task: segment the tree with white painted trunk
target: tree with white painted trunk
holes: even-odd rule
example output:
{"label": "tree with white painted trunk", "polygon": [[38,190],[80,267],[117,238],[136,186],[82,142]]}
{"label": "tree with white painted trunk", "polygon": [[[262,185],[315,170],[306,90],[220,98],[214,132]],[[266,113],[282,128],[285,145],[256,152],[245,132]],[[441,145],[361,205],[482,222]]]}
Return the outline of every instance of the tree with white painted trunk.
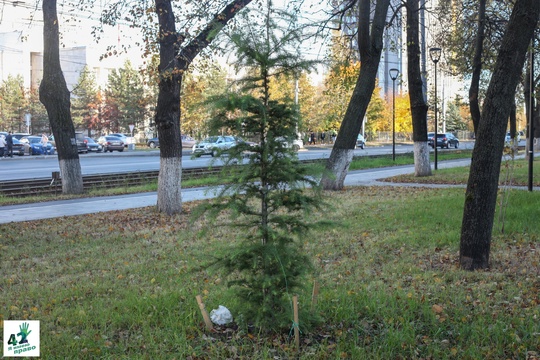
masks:
{"label": "tree with white painted trunk", "polygon": [[409,94],[412,118],[413,130],[415,176],[427,176],[432,175],[429,156],[429,148],[427,140],[427,117],[428,105],[426,104],[423,83],[424,83],[420,67],[420,60],[421,56],[419,42],[419,0],[406,0],[407,20],[407,46]]}
{"label": "tree with white painted trunk", "polygon": [[158,179],[158,198],[157,205],[158,211],[171,215],[182,212],[181,191],[181,177],[182,173],[181,162],[180,111],[180,91],[184,74],[197,55],[203,50],[214,40],[221,29],[240,11],[252,0],[236,0],[229,3],[222,11],[215,15],[197,35],[184,45],[186,37],[176,30],[175,15],[170,0],[155,0],[155,11],[158,17],[159,29],[158,36],[160,60],[158,69],[159,75],[159,90],[155,116],[155,122],[160,144],[160,171]]}
{"label": "tree with white painted trunk", "polygon": [[376,82],[376,78],[383,46],[383,37],[390,0],[377,0],[374,5],[374,12],[372,18],[372,0],[358,0],[358,40],[361,64],[360,73],[344,117],[339,130],[339,135],[335,142],[330,156],[326,164],[326,168],[329,173],[324,175],[321,181],[322,187],[327,190],[338,190],[343,188],[345,178],[353,157],[357,137],[360,131]]}
{"label": "tree with white painted trunk", "polygon": [[67,194],[78,194],[83,192],[82,174],[75,137],[75,131],[70,110],[70,94],[60,65],[59,48],[59,26],[58,22],[56,0],[43,0],[44,42],[43,65],[43,79],[40,85],[40,100],[46,108],[57,149],[60,172],[62,180],[62,193]]}

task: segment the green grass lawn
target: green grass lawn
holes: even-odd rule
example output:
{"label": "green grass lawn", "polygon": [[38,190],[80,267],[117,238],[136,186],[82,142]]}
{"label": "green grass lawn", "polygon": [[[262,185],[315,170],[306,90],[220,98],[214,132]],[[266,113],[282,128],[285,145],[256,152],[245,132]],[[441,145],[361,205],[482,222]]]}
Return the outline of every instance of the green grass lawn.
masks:
{"label": "green grass lawn", "polygon": [[[407,153],[405,154],[396,154],[395,162],[390,155],[384,156],[360,156],[354,158],[350,165],[350,170],[356,170],[403,165],[410,165],[414,164],[414,158],[412,153]],[[448,151],[444,150],[438,152],[438,161],[441,161],[457,159],[470,158],[473,150],[450,150]],[[434,162],[434,153],[430,153],[430,161]]]}
{"label": "green grass lawn", "polygon": [[[441,169],[433,172],[433,176],[423,177],[416,177],[410,174],[397,176],[385,179],[385,181],[395,182],[416,183],[460,184],[467,184],[469,173],[469,167],[455,167],[457,168]],[[525,159],[506,159],[502,161],[499,179],[500,185],[515,186],[527,186],[529,177],[529,161]],[[533,186],[540,186],[540,158],[535,158],[533,164]]]}
{"label": "green grass lawn", "polygon": [[[279,334],[266,334],[235,327],[219,327],[213,332],[206,331],[195,297],[200,293],[209,311],[221,304],[231,308],[240,307],[226,283],[228,274],[200,269],[236,242],[238,234],[228,228],[209,226],[204,219],[190,223],[191,203],[185,203],[185,214],[170,218],[149,208],[1,225],[0,230],[0,317],[4,319],[32,319],[41,321],[41,358],[47,359],[536,359],[540,354],[540,310],[539,193],[511,190],[505,208],[498,207],[491,251],[491,267],[488,271],[466,272],[460,270],[457,264],[464,191],[460,189],[438,189],[379,187],[358,187],[325,194],[333,207],[322,214],[311,214],[313,221],[323,218],[335,222],[337,226],[317,230],[304,241],[304,249],[313,261],[314,270],[299,298],[301,309],[310,309],[312,284],[316,281],[321,285],[318,301],[313,310],[322,320],[316,328],[301,331],[301,348],[297,353],[288,328]],[[500,230],[503,224],[500,212],[504,212],[504,234]],[[202,237],[199,229],[207,229]]]}

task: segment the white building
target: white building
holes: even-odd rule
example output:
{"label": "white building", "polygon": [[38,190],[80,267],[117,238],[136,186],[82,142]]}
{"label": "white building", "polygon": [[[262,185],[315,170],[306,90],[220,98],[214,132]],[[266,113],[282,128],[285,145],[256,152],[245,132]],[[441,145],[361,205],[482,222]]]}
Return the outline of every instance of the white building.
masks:
{"label": "white building", "polygon": [[[91,34],[92,26],[97,24],[96,15],[76,9],[69,9],[63,6],[58,6],[58,13],[60,33],[60,62],[69,91],[73,89],[79,78],[82,69],[86,66],[95,74],[98,85],[106,85],[110,70],[119,68],[124,65],[125,60],[129,58],[134,66],[138,66],[140,57],[136,54],[127,54],[121,57],[109,57],[100,61],[101,56],[106,53],[106,45],[118,44],[122,41],[133,41],[126,37],[119,27],[108,27],[99,43],[96,43]],[[24,86],[28,88],[35,88],[39,86],[43,72],[43,26],[41,4],[36,9],[35,0],[9,1],[4,0],[0,7],[0,82],[5,80],[10,76],[22,75],[24,82]]]}

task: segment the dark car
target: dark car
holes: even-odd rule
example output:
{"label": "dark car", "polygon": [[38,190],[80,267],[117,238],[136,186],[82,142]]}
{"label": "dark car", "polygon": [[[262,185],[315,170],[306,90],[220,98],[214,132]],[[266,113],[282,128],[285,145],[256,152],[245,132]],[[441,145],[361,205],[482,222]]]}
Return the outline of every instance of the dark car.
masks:
{"label": "dark car", "polygon": [[85,136],[83,132],[75,132],[75,137],[78,153],[88,153],[87,143],[85,141]]}
{"label": "dark car", "polygon": [[[17,138],[13,138],[13,144],[12,149],[13,155],[17,155],[22,156],[25,154],[25,147],[24,143],[20,142]],[[6,149],[4,154],[7,154],[7,147]]]}
{"label": "dark car", "polygon": [[[453,147],[457,149],[459,146],[459,139],[452,134],[450,133],[437,133],[437,147],[444,148],[448,148]],[[428,145],[432,147],[433,148],[433,134],[430,138],[428,134]]]}
{"label": "dark car", "polygon": [[89,137],[85,137],[85,142],[87,146],[87,151],[90,152],[102,152],[103,148],[103,146],[95,141],[94,139]]}
{"label": "dark car", "polygon": [[102,146],[104,152],[110,151],[111,153],[115,150],[121,152],[123,152],[124,148],[124,143],[119,137],[115,136],[102,136],[98,139],[98,143]]}
{"label": "dark car", "polygon": [[124,145],[124,147],[128,147],[128,144],[135,143],[135,139],[129,134],[116,133],[112,133],[107,135],[108,136],[114,136],[119,137],[122,141]]}
{"label": "dark car", "polygon": [[153,149],[159,147],[159,140],[156,136],[155,138],[152,138],[147,141],[147,146]]}

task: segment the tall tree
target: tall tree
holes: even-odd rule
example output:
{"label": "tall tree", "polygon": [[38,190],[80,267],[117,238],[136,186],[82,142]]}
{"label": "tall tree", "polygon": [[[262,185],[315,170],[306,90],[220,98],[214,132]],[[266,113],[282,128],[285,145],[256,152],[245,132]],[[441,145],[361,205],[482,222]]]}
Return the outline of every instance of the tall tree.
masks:
{"label": "tall tree", "polygon": [[479,0],[478,7],[478,27],[475,42],[475,47],[472,67],[473,69],[471,82],[469,90],[469,103],[471,116],[475,133],[476,133],[481,116],[479,99],[480,87],[480,80],[482,68],[482,56],[484,45],[486,13],[486,0]]}
{"label": "tall tree", "polygon": [[310,129],[316,131],[321,131],[325,130],[324,124],[320,120],[319,114],[321,105],[316,102],[316,89],[311,83],[307,71],[299,74],[293,74],[277,76],[270,79],[271,99],[285,103],[294,103],[298,100],[299,120],[298,127],[300,131]]}
{"label": "tall tree", "polygon": [[[144,55],[152,55],[159,47],[159,62],[157,69],[158,90],[154,118],[154,123],[160,143],[160,171],[158,179],[158,191],[157,210],[167,214],[180,213],[182,209],[181,194],[181,145],[180,126],[181,110],[180,103],[183,78],[196,57],[207,48],[215,40],[222,29],[239,12],[252,0],[212,0],[199,4],[161,0],[134,2],[126,0],[114,0],[109,2],[101,18],[103,25],[116,25],[120,22],[129,21],[131,27],[141,29],[144,41],[137,43],[144,46]],[[92,0],[80,0],[87,3]],[[95,32],[99,39],[99,31]]]}
{"label": "tall tree", "polygon": [[51,128],[46,109],[39,99],[39,93],[38,89],[30,89],[27,93],[27,97],[28,103],[27,107],[25,111],[31,116],[31,120],[30,133],[35,133],[39,134],[42,133],[51,134]]}
{"label": "tall tree", "polygon": [[496,1],[490,0],[440,0],[437,6],[437,16],[441,24],[440,29],[435,35],[436,42],[446,49],[446,61],[449,65],[446,70],[470,79],[469,94],[469,105],[474,131],[477,131],[481,115],[482,98],[485,94],[488,78],[493,69],[496,57],[496,49],[499,49],[504,29],[509,17],[513,1],[509,0]]}
{"label": "tall tree", "polygon": [[342,189],[347,172],[353,156],[357,138],[376,83],[376,77],[383,45],[382,41],[390,0],[376,0],[374,12],[372,16],[372,0],[358,0],[358,40],[361,64],[360,73],[339,131],[339,135],[335,142],[330,156],[326,164],[326,168],[331,174],[325,174],[320,182],[323,188],[329,190],[337,190]]}
{"label": "tall tree", "polygon": [[62,192],[66,194],[77,194],[83,192],[82,173],[75,138],[75,131],[70,111],[70,94],[60,65],[59,48],[59,26],[57,14],[57,0],[43,0],[44,43],[43,64],[43,78],[39,90],[40,100],[46,108],[57,148],[60,172],[62,179]]}
{"label": "tall tree", "polygon": [[150,98],[147,94],[142,76],[139,71],[134,68],[128,59],[122,68],[113,70],[109,75],[105,95],[108,104],[115,104],[111,106],[115,106],[118,112],[114,112],[116,118],[107,120],[111,123],[117,124],[116,132],[127,132],[131,123],[137,127],[143,124],[146,117]]}
{"label": "tall tree", "polygon": [[406,0],[407,16],[407,46],[408,68],[409,95],[411,107],[413,130],[415,176],[426,176],[431,175],[431,171],[429,155],[429,148],[427,140],[427,114],[428,108],[424,91],[424,80],[422,76],[420,64],[421,57],[419,35],[419,0]]}
{"label": "tall tree", "polygon": [[2,83],[0,86],[0,115],[1,125],[3,129],[8,129],[14,131],[19,131],[23,130],[23,112],[28,104],[24,87],[24,81],[21,75],[13,76],[10,74]]}
{"label": "tall tree", "polygon": [[325,74],[324,81],[324,88],[322,94],[321,115],[323,118],[326,129],[336,131],[340,126],[345,114],[360,72],[360,62],[354,57],[355,50],[351,48],[350,43],[343,37],[334,32],[331,40],[331,44],[328,55],[329,63],[329,71]]}
{"label": "tall tree", "polygon": [[181,91],[181,125],[182,133],[188,133],[193,136],[199,137],[208,134],[207,121],[210,115],[204,106],[205,100],[209,97],[225,91],[227,87],[226,72],[223,68],[216,64],[207,64],[204,68],[204,72],[199,72],[189,71],[184,74],[183,85]]}
{"label": "tall tree", "polygon": [[75,126],[81,126],[89,130],[99,130],[100,128],[98,119],[101,106],[100,101],[99,91],[94,74],[85,66],[81,72],[77,83],[72,92],[73,99],[71,103],[72,109],[72,115]]}
{"label": "tall tree", "polygon": [[521,76],[527,50],[540,16],[540,2],[536,0],[516,0],[505,34],[503,38],[491,80],[486,95],[482,111],[475,144],[465,198],[465,203],[462,223],[460,247],[460,263],[461,267],[468,270],[483,269],[489,266],[490,245],[497,197],[498,182],[507,122],[513,105],[516,88]]}
{"label": "tall tree", "polygon": [[447,130],[451,132],[461,130],[467,130],[467,124],[462,117],[460,112],[460,108],[459,99],[454,99],[454,101],[447,102],[446,121],[446,126]]}
{"label": "tall tree", "polygon": [[158,179],[158,196],[157,207],[159,211],[168,214],[180,213],[182,209],[181,194],[181,149],[180,124],[180,91],[184,73],[192,63],[196,56],[216,38],[220,30],[240,11],[252,0],[235,0],[229,3],[222,11],[215,15],[197,35],[183,47],[185,36],[177,32],[175,22],[175,17],[170,0],[155,0],[155,10],[158,17],[159,27],[158,41],[160,50],[159,79],[159,89],[155,117],[155,122],[160,143],[160,171]]}

